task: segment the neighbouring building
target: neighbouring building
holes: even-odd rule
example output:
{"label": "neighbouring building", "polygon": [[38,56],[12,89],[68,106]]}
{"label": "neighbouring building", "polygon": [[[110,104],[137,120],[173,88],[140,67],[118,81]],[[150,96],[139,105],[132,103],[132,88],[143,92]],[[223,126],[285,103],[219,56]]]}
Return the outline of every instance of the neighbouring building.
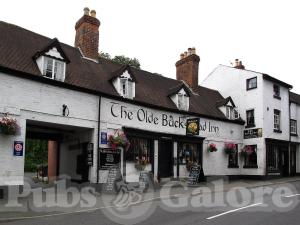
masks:
{"label": "neighbouring building", "polygon": [[202,85],[211,88],[218,90],[222,95],[231,97],[238,108],[239,114],[246,122],[243,129],[243,142],[245,146],[256,150],[257,163],[249,162],[245,160],[243,168],[249,167],[249,174],[265,176],[294,175],[300,172],[300,154],[297,122],[299,114],[300,99],[298,95],[290,91],[292,86],[271,76],[266,74],[245,69],[241,61],[236,60],[234,67],[220,65],[203,81]]}
{"label": "neighbouring building", "polygon": [[[289,92],[291,86],[264,74],[222,66],[215,70],[205,81],[203,86],[198,86],[198,70],[200,59],[194,48],[189,48],[176,63],[176,80],[125,65],[120,65],[98,56],[100,22],[96,17],[96,12],[85,7],[84,14],[76,23],[75,47],[59,42],[57,38],[52,39],[5,22],[0,22],[0,87],[1,91],[0,108],[0,119],[6,116],[16,119],[20,127],[20,132],[6,136],[2,129],[0,136],[0,186],[23,184],[26,149],[25,142],[26,138],[35,138],[48,140],[48,175],[50,180],[54,180],[58,176],[64,174],[79,182],[106,183],[109,165],[116,163],[120,165],[121,172],[128,182],[137,182],[141,171],[151,171],[157,181],[163,178],[184,178],[188,176],[190,166],[194,164],[202,164],[205,176],[224,175],[232,176],[251,175],[264,176],[272,172],[283,174],[293,174],[291,170],[287,173],[281,172],[287,146],[289,152],[295,151],[295,156],[290,153],[286,156],[294,159],[295,173],[299,170],[299,157],[297,139],[297,122],[293,122],[293,138],[290,133],[289,119],[297,120],[300,97]],[[114,151],[110,138],[114,135],[123,135],[123,131],[131,144]],[[192,135],[187,135],[187,131],[194,126],[186,128],[186,124],[189,119],[199,120],[197,132]],[[225,154],[225,147],[232,149],[235,154]],[[245,147],[250,146],[249,151],[243,155],[239,154]],[[274,98],[277,84],[280,95]],[[273,116],[277,123],[273,124]]]}

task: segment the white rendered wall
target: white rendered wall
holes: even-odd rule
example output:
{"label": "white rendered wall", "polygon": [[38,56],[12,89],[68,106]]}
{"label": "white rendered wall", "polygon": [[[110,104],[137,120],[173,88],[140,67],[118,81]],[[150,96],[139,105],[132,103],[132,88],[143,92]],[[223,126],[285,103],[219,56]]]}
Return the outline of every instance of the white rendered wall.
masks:
{"label": "white rendered wall", "polygon": [[[17,137],[9,137],[0,135],[1,146],[0,157],[0,182],[11,182],[15,184],[22,184],[24,172],[24,157],[13,157],[12,145],[14,140],[23,141],[25,144],[26,120],[59,124],[93,129],[97,131],[98,123],[98,97],[91,95],[45,84],[0,73],[0,88],[1,92],[0,107],[0,113],[7,113],[12,114],[13,118],[17,114],[17,118],[21,126],[21,135]],[[62,116],[62,107],[63,103],[67,105],[69,109],[69,117]],[[96,166],[96,162],[91,170],[92,182],[96,182]],[[93,132],[92,142],[95,143],[94,150],[97,147],[97,133]],[[96,155],[96,151],[94,151],[95,159],[97,159]],[[13,176],[20,178],[13,178]]]}

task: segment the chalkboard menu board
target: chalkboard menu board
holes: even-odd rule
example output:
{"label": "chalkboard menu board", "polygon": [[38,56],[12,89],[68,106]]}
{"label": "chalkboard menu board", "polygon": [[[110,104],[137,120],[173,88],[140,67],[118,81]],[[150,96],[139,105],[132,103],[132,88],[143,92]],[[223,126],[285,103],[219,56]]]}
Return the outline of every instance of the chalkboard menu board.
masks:
{"label": "chalkboard menu board", "polygon": [[150,186],[150,182],[153,182],[153,177],[151,172],[149,171],[142,171],[140,172],[139,181],[139,189],[142,191],[146,191],[149,187]]}
{"label": "chalkboard menu board", "polygon": [[100,163],[99,168],[102,170],[109,170],[111,167],[118,166],[116,165],[120,166],[121,152],[119,149],[105,148],[101,148],[100,150],[99,159],[100,157],[99,162]]}
{"label": "chalkboard menu board", "polygon": [[201,169],[202,169],[200,165],[193,165],[195,166],[191,166],[190,171],[190,173],[188,179],[188,184],[191,185],[196,185],[198,183],[200,174],[201,173]]}
{"label": "chalkboard menu board", "polygon": [[118,182],[122,181],[122,177],[120,169],[118,166],[114,166],[109,169],[109,171],[107,181],[104,186],[104,191],[107,193],[116,193],[118,192],[117,187],[117,182]]}

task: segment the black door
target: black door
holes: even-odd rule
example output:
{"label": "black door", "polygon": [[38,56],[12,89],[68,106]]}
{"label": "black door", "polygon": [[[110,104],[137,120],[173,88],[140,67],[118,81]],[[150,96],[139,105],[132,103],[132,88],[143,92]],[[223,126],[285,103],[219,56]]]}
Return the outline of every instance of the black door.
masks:
{"label": "black door", "polygon": [[173,174],[173,142],[170,140],[162,140],[161,142],[160,140],[160,145],[158,159],[158,174],[160,178],[164,178],[171,177]]}
{"label": "black door", "polygon": [[296,175],[296,147],[295,145],[291,145],[290,160],[290,166],[291,174],[292,176]]}
{"label": "black door", "polygon": [[288,176],[289,174],[289,160],[288,153],[287,149],[283,148],[281,152],[281,166],[282,176]]}

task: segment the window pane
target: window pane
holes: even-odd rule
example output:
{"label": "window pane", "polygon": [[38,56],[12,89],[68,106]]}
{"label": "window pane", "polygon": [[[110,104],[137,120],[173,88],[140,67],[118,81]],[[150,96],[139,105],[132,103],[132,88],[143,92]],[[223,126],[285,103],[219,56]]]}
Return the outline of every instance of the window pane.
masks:
{"label": "window pane", "polygon": [[248,79],[247,82],[247,89],[250,89],[258,87],[257,86],[257,78],[256,77],[254,78]]}
{"label": "window pane", "polygon": [[55,61],[54,74],[54,79],[61,81],[63,81],[64,77],[64,63],[59,61]]}
{"label": "window pane", "polygon": [[251,168],[255,167],[256,169],[257,165],[257,145],[248,145],[244,147],[251,149],[250,150],[252,151],[248,151],[248,152],[245,156],[245,160],[244,167],[253,167]]}
{"label": "window pane", "polygon": [[47,77],[52,78],[53,74],[53,62],[54,60],[50,58],[46,57],[44,57],[44,61],[43,74],[44,75]]}

